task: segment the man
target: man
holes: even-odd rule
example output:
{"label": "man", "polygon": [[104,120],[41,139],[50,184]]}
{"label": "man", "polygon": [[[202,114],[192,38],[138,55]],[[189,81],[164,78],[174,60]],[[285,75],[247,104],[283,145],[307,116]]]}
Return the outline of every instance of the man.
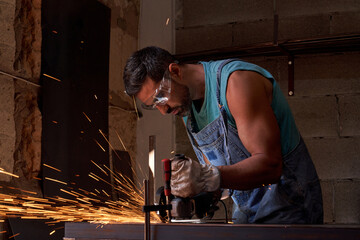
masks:
{"label": "man", "polygon": [[235,223],[302,223],[322,223],[323,216],[321,190],[317,173],[296,125],[288,105],[278,85],[270,73],[256,65],[234,59],[218,61],[202,62],[195,64],[180,64],[168,51],[155,47],[147,47],[136,52],[127,60],[124,73],[124,83],[127,94],[138,98],[145,108],[152,109],[156,108],[163,114],[172,114],[183,117],[191,143],[201,164],[191,159],[172,162],[172,176],[171,181],[172,193],[177,196],[190,197],[205,191],[216,191],[220,189],[231,189],[234,203],[233,218]]}

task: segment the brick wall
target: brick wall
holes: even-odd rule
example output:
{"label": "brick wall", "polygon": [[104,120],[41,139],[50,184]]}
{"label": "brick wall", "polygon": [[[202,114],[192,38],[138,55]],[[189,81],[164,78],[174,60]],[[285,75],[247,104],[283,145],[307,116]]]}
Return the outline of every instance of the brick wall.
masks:
{"label": "brick wall", "polygon": [[[287,97],[299,129],[309,149],[321,180],[324,201],[325,223],[360,224],[360,191],[358,187],[360,180],[360,74],[358,70],[360,63],[360,52],[355,52],[342,53],[305,55],[295,56],[295,96]],[[257,43],[272,42],[273,38],[273,1],[214,0],[206,1],[177,0],[176,43],[176,50],[177,54]],[[327,0],[313,1],[282,0],[277,2],[276,7],[279,18],[279,40],[308,38],[344,34],[360,34],[360,2],[348,0],[334,1]],[[283,93],[287,95],[287,81],[288,77],[286,57],[259,57],[244,59],[259,65],[269,70],[275,77],[280,84]],[[187,137],[183,132],[185,126],[178,120],[176,126],[176,145],[177,151],[186,152],[193,156]]]}

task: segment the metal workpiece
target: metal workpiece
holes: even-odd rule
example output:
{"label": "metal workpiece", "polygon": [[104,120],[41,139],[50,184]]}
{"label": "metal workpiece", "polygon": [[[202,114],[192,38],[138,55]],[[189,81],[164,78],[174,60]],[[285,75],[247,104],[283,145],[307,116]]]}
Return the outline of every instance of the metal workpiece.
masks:
{"label": "metal workpiece", "polygon": [[[151,233],[150,222],[150,213],[148,210],[146,213],[145,211],[145,216],[144,233],[144,240],[150,240]],[[149,184],[148,180],[144,180],[144,186],[145,190],[144,193],[145,205],[149,205]]]}
{"label": "metal workpiece", "polygon": [[[204,239],[208,240],[215,239],[251,239],[255,240],[260,239],[274,240],[283,239],[301,240],[308,239],[326,240],[330,239],[335,240],[356,240],[360,239],[360,225],[281,225],[231,224],[195,224],[155,223],[151,225],[151,240],[167,240],[171,237],[171,240],[195,239],[199,240]],[[108,224],[74,223],[65,223],[65,239],[82,240],[106,239],[109,240],[126,240],[124,239],[140,240],[144,240],[144,225],[139,223],[133,224]]]}

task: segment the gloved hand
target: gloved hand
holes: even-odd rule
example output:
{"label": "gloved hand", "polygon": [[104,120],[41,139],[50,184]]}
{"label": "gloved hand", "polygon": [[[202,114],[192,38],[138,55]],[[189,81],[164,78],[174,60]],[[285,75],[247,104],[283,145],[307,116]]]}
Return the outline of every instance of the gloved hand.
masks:
{"label": "gloved hand", "polygon": [[171,193],[176,196],[181,197],[192,197],[202,192],[214,192],[220,190],[220,172],[215,166],[206,164],[202,164],[190,158],[184,157],[179,157],[177,154],[171,161],[171,179],[170,183],[171,187]]}

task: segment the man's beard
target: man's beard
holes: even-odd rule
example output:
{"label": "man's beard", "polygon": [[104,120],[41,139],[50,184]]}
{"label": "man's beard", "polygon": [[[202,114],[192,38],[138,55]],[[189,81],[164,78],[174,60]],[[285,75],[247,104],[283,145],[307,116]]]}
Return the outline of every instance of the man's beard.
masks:
{"label": "man's beard", "polygon": [[167,113],[171,113],[174,111],[179,111],[175,114],[180,117],[188,116],[190,114],[191,104],[192,106],[192,102],[188,88],[184,94],[185,96],[182,100],[180,105],[172,108],[170,107],[167,111]]}

